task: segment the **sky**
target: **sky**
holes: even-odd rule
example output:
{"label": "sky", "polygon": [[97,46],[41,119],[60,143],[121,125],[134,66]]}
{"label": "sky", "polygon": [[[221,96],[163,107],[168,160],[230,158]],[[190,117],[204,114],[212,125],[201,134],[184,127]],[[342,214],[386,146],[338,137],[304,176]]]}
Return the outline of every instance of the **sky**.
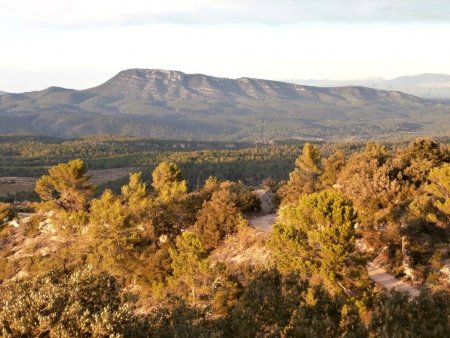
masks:
{"label": "sky", "polygon": [[380,77],[386,78],[423,73],[450,73],[450,1],[445,0],[236,0],[15,0],[0,0],[0,91],[19,92],[43,89],[52,85],[80,89],[96,86],[122,70],[130,68],[152,68],[178,70],[188,73],[199,73],[230,78],[249,77],[279,80],[288,79],[334,79],[339,80]]}

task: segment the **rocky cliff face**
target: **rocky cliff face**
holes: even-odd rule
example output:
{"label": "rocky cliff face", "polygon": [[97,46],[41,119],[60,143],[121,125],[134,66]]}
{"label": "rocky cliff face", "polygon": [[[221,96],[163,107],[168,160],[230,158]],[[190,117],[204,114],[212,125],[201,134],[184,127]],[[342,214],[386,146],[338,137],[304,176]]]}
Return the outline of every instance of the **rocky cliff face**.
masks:
{"label": "rocky cliff face", "polygon": [[105,83],[99,86],[85,91],[85,92],[99,94],[107,96],[128,97],[159,99],[199,98],[203,97],[223,100],[243,98],[289,100],[300,100],[312,102],[343,103],[351,103],[360,102],[368,103],[372,102],[411,103],[420,103],[424,100],[399,92],[374,90],[369,88],[359,87],[323,88],[259,79],[245,78],[233,79],[213,77],[201,74],[187,74],[177,71],[142,69],[130,69],[121,72]]}

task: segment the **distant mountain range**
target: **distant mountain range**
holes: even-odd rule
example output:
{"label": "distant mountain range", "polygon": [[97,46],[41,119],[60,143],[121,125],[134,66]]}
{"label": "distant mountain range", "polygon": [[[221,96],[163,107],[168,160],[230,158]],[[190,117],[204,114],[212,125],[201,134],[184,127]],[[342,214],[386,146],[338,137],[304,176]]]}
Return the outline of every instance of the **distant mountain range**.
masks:
{"label": "distant mountain range", "polygon": [[327,87],[332,86],[363,86],[378,89],[400,91],[424,98],[441,99],[450,100],[450,75],[444,74],[434,74],[428,73],[426,74],[422,74],[410,76],[404,76],[388,80],[380,78],[341,81],[331,80],[291,80],[290,82],[314,86],[323,86]]}
{"label": "distant mountain range", "polygon": [[96,134],[123,134],[168,139],[251,140],[262,139],[316,138],[327,139],[389,137],[410,133],[425,134],[447,134],[450,127],[450,105],[425,99],[395,91],[378,90],[357,86],[326,88],[249,78],[229,79],[197,74],[187,74],[177,71],[142,69],[123,70],[106,82],[96,87],[84,90],[77,90],[54,87],[39,91],[16,94],[4,94],[0,96],[0,133],[27,133],[66,137],[74,137]]}

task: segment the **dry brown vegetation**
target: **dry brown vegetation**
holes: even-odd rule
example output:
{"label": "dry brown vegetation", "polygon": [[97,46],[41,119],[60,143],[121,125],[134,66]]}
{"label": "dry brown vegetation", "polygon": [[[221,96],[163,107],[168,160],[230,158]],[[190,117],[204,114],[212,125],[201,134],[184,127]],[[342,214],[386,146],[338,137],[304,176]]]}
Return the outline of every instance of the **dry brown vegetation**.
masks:
{"label": "dry brown vegetation", "polygon": [[269,237],[269,234],[248,227],[240,230],[238,233],[228,237],[211,255],[212,262],[228,262],[236,267],[243,266],[248,266],[252,268],[260,269],[270,266],[270,253],[266,245],[266,243]]}

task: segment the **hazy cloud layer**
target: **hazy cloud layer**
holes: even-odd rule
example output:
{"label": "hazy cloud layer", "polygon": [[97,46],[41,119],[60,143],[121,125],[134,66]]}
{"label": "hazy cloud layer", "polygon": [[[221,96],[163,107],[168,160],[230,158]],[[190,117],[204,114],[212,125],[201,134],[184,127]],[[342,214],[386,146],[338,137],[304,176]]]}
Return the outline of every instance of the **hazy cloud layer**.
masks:
{"label": "hazy cloud layer", "polygon": [[319,0],[179,0],[172,1],[150,0],[76,0],[37,0],[6,1],[0,0],[0,19],[5,23],[17,25],[61,26],[66,27],[121,25],[138,25],[156,23],[201,24],[247,23],[270,24],[312,22],[364,23],[379,22],[450,22],[450,1],[446,0]]}
{"label": "hazy cloud layer", "polygon": [[19,91],[39,89],[53,85],[84,88],[100,83],[123,69],[136,67],[173,69],[188,72],[230,77],[244,76],[275,79],[304,78],[321,78],[344,79],[379,76],[389,78],[403,75],[429,72],[450,73],[450,46],[445,40],[450,34],[450,0],[375,0],[225,0],[19,0],[0,0],[0,43],[2,50],[0,69],[0,91]]}

